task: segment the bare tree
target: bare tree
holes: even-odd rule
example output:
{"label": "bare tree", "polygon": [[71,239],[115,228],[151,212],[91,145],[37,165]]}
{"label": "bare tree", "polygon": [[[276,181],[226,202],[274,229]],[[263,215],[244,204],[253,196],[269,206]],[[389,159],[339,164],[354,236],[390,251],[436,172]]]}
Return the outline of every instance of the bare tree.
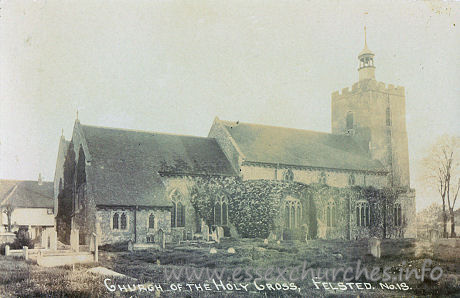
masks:
{"label": "bare tree", "polygon": [[5,206],[3,212],[6,214],[7,218],[7,231],[10,232],[11,232],[12,225],[11,221],[11,217],[14,210],[13,206],[9,204]]}
{"label": "bare tree", "polygon": [[428,187],[436,188],[442,200],[443,237],[448,237],[447,226],[448,217],[450,217],[451,229],[451,233],[452,237],[455,237],[455,225],[454,210],[460,187],[459,167],[460,161],[460,138],[444,135],[438,139],[436,143],[432,146],[429,154],[424,158],[423,162],[426,172],[425,177]]}

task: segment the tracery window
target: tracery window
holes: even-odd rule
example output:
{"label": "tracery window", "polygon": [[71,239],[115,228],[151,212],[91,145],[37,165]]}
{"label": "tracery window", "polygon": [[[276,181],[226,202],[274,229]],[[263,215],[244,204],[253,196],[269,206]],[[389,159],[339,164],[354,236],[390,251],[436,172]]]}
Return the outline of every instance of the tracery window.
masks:
{"label": "tracery window", "polygon": [[361,227],[370,226],[371,218],[371,211],[369,203],[365,201],[361,201],[356,203],[356,222],[357,226],[363,226]]}
{"label": "tracery window", "polygon": [[319,177],[319,181],[317,181],[321,184],[327,184],[327,177],[325,172],[321,172]]}
{"label": "tracery window", "polygon": [[213,209],[214,215],[214,221],[215,225],[227,225],[228,223],[228,201],[227,196],[223,195],[219,195],[214,205],[214,211]]}
{"label": "tracery window", "polygon": [[184,227],[185,225],[185,207],[182,194],[176,189],[171,192],[170,198],[172,202],[173,206],[171,213],[171,227]]}
{"label": "tracery window", "polygon": [[356,180],[354,174],[352,174],[349,176],[348,183],[350,186],[356,185],[355,184]]}
{"label": "tracery window", "polygon": [[127,230],[128,228],[128,223],[129,219],[128,215],[126,211],[117,211],[112,214],[112,225],[111,225],[113,230]]}
{"label": "tracery window", "polygon": [[294,179],[294,175],[291,169],[289,169],[286,171],[285,172],[283,176],[283,180],[288,181],[293,181]]}
{"label": "tracery window", "polygon": [[302,206],[299,200],[291,197],[287,197],[289,198],[286,198],[284,206],[285,210],[285,227],[291,229],[298,227],[301,225],[302,217]]}
{"label": "tracery window", "polygon": [[330,227],[336,227],[337,225],[337,207],[335,202],[333,201],[329,201],[326,210],[326,218],[327,226]]}

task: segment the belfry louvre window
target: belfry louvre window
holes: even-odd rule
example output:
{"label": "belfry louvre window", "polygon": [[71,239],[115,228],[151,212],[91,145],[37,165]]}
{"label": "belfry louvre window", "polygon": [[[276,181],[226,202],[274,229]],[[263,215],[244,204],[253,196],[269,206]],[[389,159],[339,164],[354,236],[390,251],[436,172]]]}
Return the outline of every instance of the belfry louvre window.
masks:
{"label": "belfry louvre window", "polygon": [[354,123],[354,118],[353,111],[352,113],[351,111],[347,113],[346,120],[346,129],[353,129]]}
{"label": "belfry louvre window", "polygon": [[386,124],[387,126],[391,126],[391,112],[389,106],[386,110]]}
{"label": "belfry louvre window", "polygon": [[395,203],[394,205],[394,209],[393,213],[394,217],[394,225],[397,226],[402,226],[402,215],[401,204],[399,203]]}
{"label": "belfry louvre window", "polygon": [[170,198],[172,202],[173,206],[172,210],[171,211],[171,227],[184,227],[186,219],[185,218],[185,207],[182,194],[177,190],[173,190],[171,193]]}

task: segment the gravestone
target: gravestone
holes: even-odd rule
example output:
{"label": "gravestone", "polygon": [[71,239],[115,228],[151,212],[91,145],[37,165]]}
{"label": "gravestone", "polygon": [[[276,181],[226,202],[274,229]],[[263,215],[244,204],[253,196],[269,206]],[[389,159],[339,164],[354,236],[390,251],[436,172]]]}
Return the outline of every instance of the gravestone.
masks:
{"label": "gravestone", "polygon": [[72,229],[71,232],[70,238],[71,250],[77,252],[79,252],[79,230],[77,229]]}
{"label": "gravestone", "polygon": [[166,241],[164,231],[161,229],[158,231],[159,237],[160,248],[163,249],[165,248],[165,243]]}
{"label": "gravestone", "polygon": [[220,243],[220,239],[218,237],[217,233],[217,229],[214,229],[211,234],[211,239],[216,242],[219,243]]}
{"label": "gravestone", "polygon": [[5,247],[5,256],[8,256],[10,252],[10,247],[11,246],[7,245]]}
{"label": "gravestone", "polygon": [[210,254],[216,254],[217,252],[218,251],[214,248],[211,248],[210,250]]}
{"label": "gravestone", "polygon": [[25,260],[28,260],[29,259],[28,248],[27,246],[23,246],[23,255]]}
{"label": "gravestone", "polygon": [[236,252],[234,248],[233,247],[229,247],[231,248],[228,248],[228,253],[233,254]]}
{"label": "gravestone", "polygon": [[217,237],[218,237],[220,243],[220,239],[224,237],[224,231],[223,227],[219,226],[216,229],[217,233]]}
{"label": "gravestone", "polygon": [[42,231],[41,236],[41,247],[44,248],[48,248],[47,242],[48,236],[48,230],[46,229]]}
{"label": "gravestone", "polygon": [[132,240],[129,240],[128,243],[128,251],[132,252],[133,250],[133,244]]}
{"label": "gravestone", "polygon": [[201,226],[201,230],[202,236],[204,240],[205,241],[209,241],[209,227],[202,219]]}
{"label": "gravestone", "polygon": [[269,242],[268,239],[264,239],[264,244],[267,245],[268,245]]}
{"label": "gravestone", "polygon": [[373,237],[369,239],[369,248],[370,252],[374,257],[379,258],[381,257],[381,240],[375,237]]}
{"label": "gravestone", "polygon": [[98,238],[96,233],[92,233],[91,238],[94,244],[94,258],[93,260],[94,262],[98,262],[98,242],[97,238]]}

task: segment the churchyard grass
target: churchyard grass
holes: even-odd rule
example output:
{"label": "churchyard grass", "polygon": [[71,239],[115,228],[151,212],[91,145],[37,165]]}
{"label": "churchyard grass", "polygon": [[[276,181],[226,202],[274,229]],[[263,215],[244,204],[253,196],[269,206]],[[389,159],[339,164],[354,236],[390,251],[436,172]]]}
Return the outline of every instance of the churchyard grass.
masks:
{"label": "churchyard grass", "polygon": [[[127,284],[160,283],[166,290],[171,283],[177,283],[177,281],[165,281],[164,270],[185,267],[218,269],[226,268],[226,273],[222,276],[224,281],[231,277],[231,271],[237,267],[246,268],[293,267],[301,265],[305,262],[310,268],[333,268],[355,266],[358,259],[367,267],[378,267],[391,266],[395,273],[404,261],[408,263],[405,267],[421,268],[424,258],[430,256],[417,253],[418,243],[414,240],[383,240],[382,245],[382,258],[376,259],[368,254],[367,241],[315,240],[307,244],[299,242],[264,243],[262,239],[251,239],[235,240],[225,239],[219,244],[189,243],[170,245],[163,251],[100,251],[98,266],[103,266],[136,279],[122,278],[111,278],[111,284]],[[112,293],[104,286],[104,277],[85,272],[94,265],[79,265],[54,268],[42,268],[29,261],[0,256],[0,293],[4,296],[40,296],[67,297],[106,296],[148,296],[156,293],[137,292],[131,293],[116,291]],[[438,282],[418,281],[412,278],[407,283],[411,289],[406,291],[380,289],[375,282],[374,289],[364,291],[360,290],[335,291],[317,290],[310,279],[295,282],[301,291],[255,291],[253,286],[250,293],[236,292],[195,291],[191,292],[163,292],[160,296],[167,297],[195,297],[199,296],[216,297],[266,296],[279,297],[332,296],[339,295],[356,296],[372,296],[379,297],[383,295],[394,296],[428,295],[437,296],[460,295],[460,263],[436,259],[433,266],[438,264],[444,271],[444,275]],[[209,253],[211,247],[216,247],[217,253],[213,254]],[[231,246],[237,251],[233,254],[227,252]],[[194,283],[205,283],[205,278]],[[452,280],[457,277],[457,284]],[[360,282],[367,282],[362,277]],[[185,279],[181,283],[186,284]]]}

